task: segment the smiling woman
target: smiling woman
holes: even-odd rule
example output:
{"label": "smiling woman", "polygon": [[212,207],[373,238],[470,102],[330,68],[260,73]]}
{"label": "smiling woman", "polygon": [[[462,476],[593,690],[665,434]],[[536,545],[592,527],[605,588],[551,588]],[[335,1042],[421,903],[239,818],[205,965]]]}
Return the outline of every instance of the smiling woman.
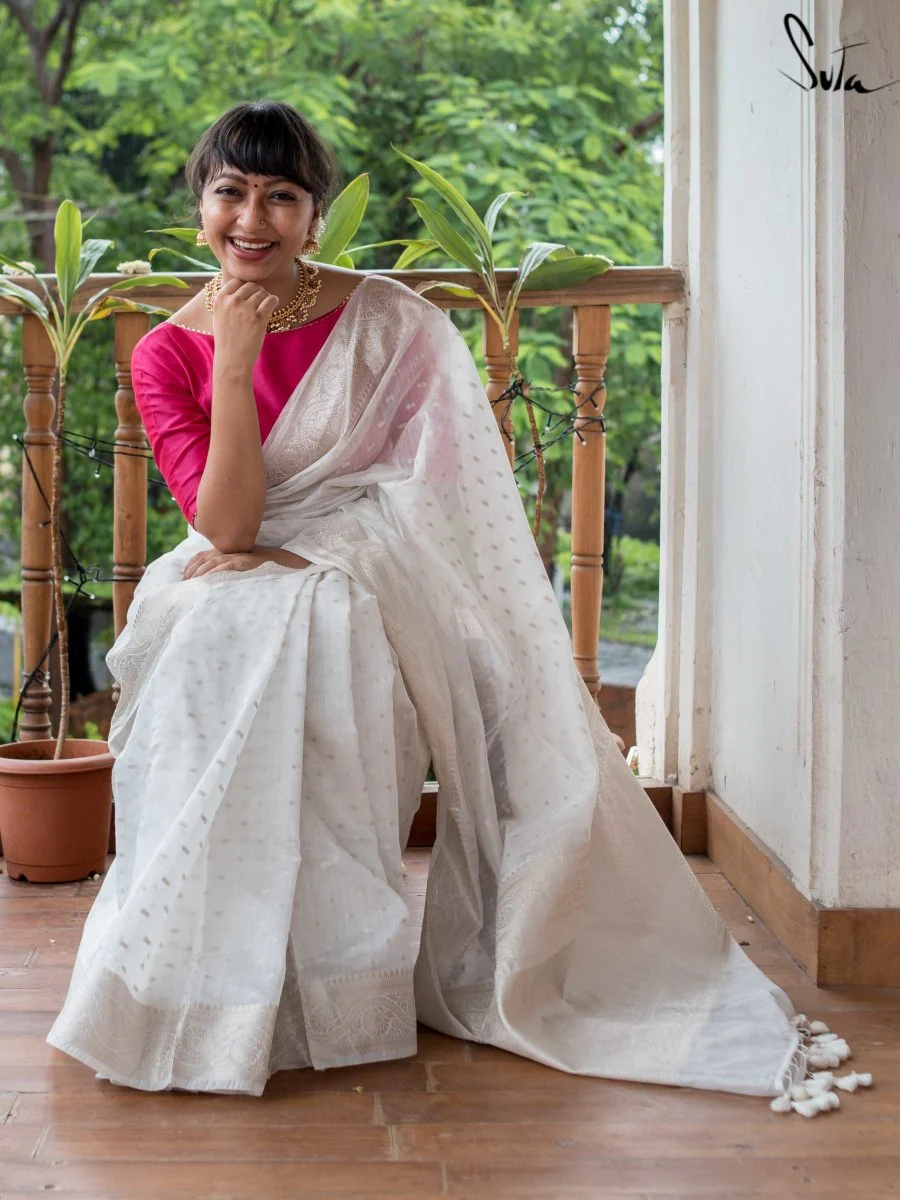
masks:
{"label": "smiling woman", "polygon": [[[217,253],[233,257],[229,239],[256,229],[278,245],[245,279],[229,278],[215,301],[214,373],[209,459],[200,488],[203,523],[145,569],[107,663],[122,689],[110,729],[118,852],[86,921],[66,1001],[46,1040],[114,1083],[142,1089],[261,1093],[274,1071],[385,1061],[417,1053],[417,1021],[452,1036],[497,1046],[565,1072],[782,1098],[816,1066],[807,1020],[739,948],[623,759],[574,663],[571,641],[537,548],[477,366],[450,317],[402,283],[370,274],[358,282],[310,363],[297,352],[281,410],[262,440],[252,373],[235,369],[276,339],[290,347],[308,331],[267,332],[275,286],[305,230],[322,183],[299,150],[294,171],[284,169],[277,135],[258,143],[242,154],[239,138],[224,145],[244,176],[236,197],[201,195]],[[413,945],[401,860],[430,760],[439,783],[437,825],[419,946]],[[184,573],[211,546],[208,530],[223,512],[263,544],[302,558],[304,567],[251,558],[247,569]],[[280,132],[294,145],[301,127],[291,117]],[[266,107],[260,119],[269,134],[280,119]],[[170,329],[147,338],[188,338]]]}

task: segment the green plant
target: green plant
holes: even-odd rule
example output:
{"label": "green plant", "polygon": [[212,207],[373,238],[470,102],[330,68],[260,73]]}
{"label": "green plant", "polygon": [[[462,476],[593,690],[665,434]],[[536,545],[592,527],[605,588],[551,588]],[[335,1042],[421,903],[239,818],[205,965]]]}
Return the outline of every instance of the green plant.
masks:
{"label": "green plant", "polygon": [[4,742],[9,742],[12,738],[12,730],[14,718],[15,704],[11,697],[4,697],[0,699],[0,741]]}
{"label": "green plant", "polygon": [[483,220],[458,190],[434,169],[391,145],[395,152],[415,169],[449,206],[463,226],[461,232],[442,213],[421,199],[409,198],[435,243],[455,262],[481,279],[486,296],[468,286],[436,280],[419,285],[416,290],[422,293],[437,287],[454,295],[477,300],[500,330],[503,349],[510,368],[509,396],[522,398],[527,410],[537,466],[538,482],[533,532],[537,541],[542,525],[542,504],[545,487],[544,458],[534,411],[515,357],[511,351],[511,332],[520,295],[523,290],[554,289],[579,284],[606,272],[614,264],[610,258],[597,254],[577,254],[570,246],[555,242],[536,241],[529,244],[522,255],[515,280],[505,299],[501,298],[495,263],[494,237],[497,218],[508,200],[526,193],[519,191],[503,192],[492,201]]}
{"label": "green plant", "polygon": [[88,281],[99,259],[116,242],[106,239],[83,240],[83,228],[80,211],[73,201],[66,199],[58,207],[54,227],[55,269],[55,296],[31,264],[10,259],[0,253],[0,262],[21,275],[30,276],[43,293],[43,298],[36,292],[12,282],[8,275],[0,276],[0,294],[18,302],[22,309],[41,320],[53,351],[58,384],[51,501],[49,520],[52,548],[54,606],[58,631],[62,703],[54,759],[63,757],[69,718],[68,626],[64,602],[60,526],[61,479],[65,428],[67,379],[70,360],[80,337],[89,322],[99,320],[118,312],[134,311],[168,315],[168,310],[130,300],[119,295],[130,288],[165,285],[187,287],[176,276],[135,274],[102,288],[80,304],[79,291]]}

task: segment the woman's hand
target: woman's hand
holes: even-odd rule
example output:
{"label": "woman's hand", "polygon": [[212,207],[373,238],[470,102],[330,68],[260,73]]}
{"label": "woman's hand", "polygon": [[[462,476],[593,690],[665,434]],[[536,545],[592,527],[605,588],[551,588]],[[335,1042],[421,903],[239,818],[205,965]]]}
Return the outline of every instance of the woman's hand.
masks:
{"label": "woman's hand", "polygon": [[263,563],[270,561],[298,569],[302,569],[311,565],[309,560],[280,548],[255,544],[250,551],[237,553],[224,553],[214,548],[202,551],[192,557],[186,565],[183,574],[183,580],[198,575],[227,570],[245,571],[254,569]]}
{"label": "woman's hand", "polygon": [[206,574],[230,570],[237,571],[251,571],[270,559],[269,555],[255,549],[249,552],[233,553],[224,553],[214,549],[202,551],[192,557],[186,565],[183,574],[183,580]]}
{"label": "woman's hand", "polygon": [[232,278],[218,293],[213,306],[213,326],[215,346],[216,365],[220,367],[224,363],[241,367],[253,366],[261,351],[268,320],[279,304],[279,297],[255,282]]}

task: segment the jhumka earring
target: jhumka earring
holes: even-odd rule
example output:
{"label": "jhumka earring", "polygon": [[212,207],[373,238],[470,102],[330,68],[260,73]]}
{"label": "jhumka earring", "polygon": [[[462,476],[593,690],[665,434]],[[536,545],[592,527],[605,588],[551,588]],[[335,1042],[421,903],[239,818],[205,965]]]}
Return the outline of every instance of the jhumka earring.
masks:
{"label": "jhumka earring", "polygon": [[317,217],[311,227],[305,243],[300,252],[301,256],[308,254],[317,254],[321,248],[318,239],[324,227],[324,223],[321,217]]}
{"label": "jhumka earring", "polygon": [[202,227],[197,233],[195,241],[198,246],[203,246],[208,244],[206,235]]}

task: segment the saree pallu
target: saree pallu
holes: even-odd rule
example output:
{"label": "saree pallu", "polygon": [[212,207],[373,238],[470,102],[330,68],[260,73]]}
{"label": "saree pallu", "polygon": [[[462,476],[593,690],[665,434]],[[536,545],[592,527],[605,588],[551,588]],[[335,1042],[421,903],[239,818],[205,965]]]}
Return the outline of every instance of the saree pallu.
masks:
{"label": "saree pallu", "polygon": [[[136,1088],[261,1093],[271,1073],[293,1067],[325,1068],[415,1055],[417,1021],[446,1034],[496,1046],[571,1073],[773,1096],[805,1076],[808,1055],[790,1000],[737,946],[624,760],[572,661],[570,638],[535,544],[484,388],[465,341],[445,314],[395,280],[367,276],[265,440],[267,502],[258,543],[286,548],[312,563],[300,570],[269,563],[251,571],[181,578],[187,560],[211,543],[196,531],[147,567],[107,662],[122,691],[110,730],[118,852],[87,918],[67,998],[46,1040],[114,1082]],[[418,953],[411,953],[401,857],[431,759],[439,785],[437,824]]]}

